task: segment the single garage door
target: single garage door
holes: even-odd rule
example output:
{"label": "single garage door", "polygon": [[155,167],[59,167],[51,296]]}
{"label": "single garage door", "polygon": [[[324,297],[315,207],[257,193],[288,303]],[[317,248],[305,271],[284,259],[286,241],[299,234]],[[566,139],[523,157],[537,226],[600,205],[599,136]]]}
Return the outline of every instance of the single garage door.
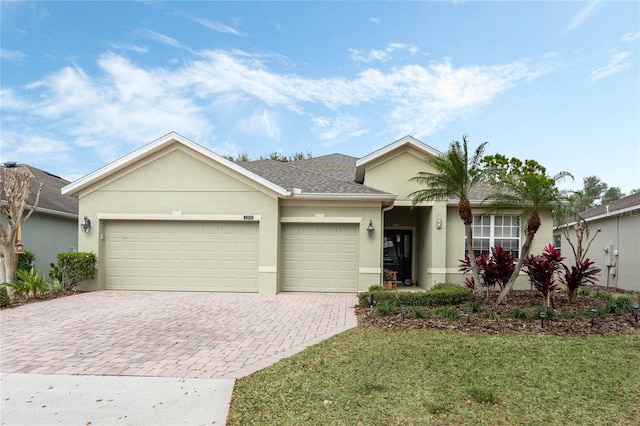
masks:
{"label": "single garage door", "polygon": [[215,222],[111,221],[106,223],[104,232],[105,274],[105,287],[109,289],[128,290],[217,291],[258,292],[258,222]]}
{"label": "single garage door", "polygon": [[357,291],[358,267],[358,226],[354,224],[284,224],[282,232],[283,242],[283,291],[336,292],[353,292]]}

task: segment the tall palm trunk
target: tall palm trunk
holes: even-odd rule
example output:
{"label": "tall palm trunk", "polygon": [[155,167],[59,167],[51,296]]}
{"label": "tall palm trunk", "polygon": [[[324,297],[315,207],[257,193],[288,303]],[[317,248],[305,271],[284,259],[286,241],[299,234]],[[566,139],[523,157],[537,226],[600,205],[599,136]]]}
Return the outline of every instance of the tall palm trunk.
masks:
{"label": "tall palm trunk", "polygon": [[531,246],[535,235],[540,226],[540,219],[538,214],[533,214],[529,219],[527,223],[527,229],[525,241],[522,247],[519,259],[513,272],[509,280],[497,299],[496,304],[501,304],[513,287],[525,260],[529,255]]}
{"label": "tall palm trunk", "polygon": [[[473,227],[472,229],[473,217],[469,200],[463,196],[458,203],[459,215],[463,222],[465,227],[465,234],[466,236],[465,241],[471,268],[473,280],[476,286],[480,285],[479,273],[473,248]],[[483,297],[483,292],[478,292],[479,297]]]}

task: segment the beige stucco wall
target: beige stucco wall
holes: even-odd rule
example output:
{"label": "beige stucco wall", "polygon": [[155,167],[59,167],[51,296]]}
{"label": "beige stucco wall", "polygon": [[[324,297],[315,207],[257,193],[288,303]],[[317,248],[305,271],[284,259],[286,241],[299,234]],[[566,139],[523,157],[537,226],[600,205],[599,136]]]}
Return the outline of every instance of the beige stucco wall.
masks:
{"label": "beige stucco wall", "polygon": [[86,289],[104,289],[102,246],[102,220],[117,220],[117,214],[126,219],[137,218],[143,220],[158,219],[160,214],[166,220],[181,220],[199,217],[203,220],[237,220],[245,215],[252,215],[259,223],[259,268],[259,292],[264,293],[275,293],[277,289],[277,243],[279,235],[277,197],[246,178],[212,160],[182,146],[172,145],[98,183],[80,194],[80,217],[87,215],[93,225],[89,233],[79,235],[79,250],[96,252],[99,258],[97,279],[85,284]]}
{"label": "beige stucco wall", "polygon": [[[353,223],[359,225],[358,253],[359,257],[358,291],[365,291],[373,284],[381,284],[382,256],[381,246],[383,234],[381,210],[381,202],[335,201],[318,201],[299,199],[294,198],[281,201],[280,219],[282,223]],[[375,230],[373,236],[369,237],[367,230],[370,220]]]}
{"label": "beige stucco wall", "polygon": [[433,171],[425,161],[426,154],[411,147],[403,147],[407,151],[397,150],[367,164],[364,180],[364,184],[370,187],[378,189],[398,195],[397,201],[410,200],[407,195],[422,188],[419,184],[409,180],[416,176],[418,172],[423,171],[428,172]]}
{"label": "beige stucco wall", "polygon": [[[594,266],[602,270],[599,280],[599,285],[614,287],[626,290],[640,291],[640,208],[619,214],[614,214],[597,219],[588,222],[589,230],[592,236],[598,229],[602,230],[596,236],[587,254],[588,258],[595,262]],[[569,244],[563,234],[561,243],[562,253],[566,257],[569,264],[575,263],[575,258]],[[576,243],[575,233],[572,229],[569,233],[572,243]],[[587,246],[590,237],[583,239],[583,249]],[[609,252],[605,252],[605,247]]]}

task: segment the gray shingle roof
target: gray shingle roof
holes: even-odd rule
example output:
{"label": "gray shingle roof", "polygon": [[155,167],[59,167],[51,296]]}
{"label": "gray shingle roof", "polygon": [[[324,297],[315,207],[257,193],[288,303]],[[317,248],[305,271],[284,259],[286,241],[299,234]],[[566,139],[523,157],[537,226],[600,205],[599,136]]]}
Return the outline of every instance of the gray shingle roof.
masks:
{"label": "gray shingle roof", "polygon": [[[34,176],[31,181],[31,189],[32,193],[28,201],[29,206],[33,205],[40,182],[44,184],[40,197],[38,207],[44,209],[52,210],[58,212],[78,215],[78,198],[71,196],[61,195],[61,188],[69,184],[71,182],[31,166],[20,164],[16,168],[21,169],[27,168]],[[0,168],[0,177],[1,175],[4,183],[4,172],[6,168],[3,164]],[[5,199],[3,193],[3,201],[7,201]]]}
{"label": "gray shingle roof", "polygon": [[[618,211],[624,210],[630,208],[636,207],[640,208],[640,193],[636,193],[610,202],[608,204],[608,213],[612,214]],[[593,217],[607,214],[607,205],[599,205],[580,214],[580,216],[586,219]]]}
{"label": "gray shingle roof", "polygon": [[334,154],[326,156],[292,162],[280,162],[272,160],[260,160],[241,163],[242,167],[290,191],[294,188],[300,188],[303,193],[312,194],[370,194],[389,195],[385,192],[377,190],[355,182],[355,164],[356,158],[338,154]]}

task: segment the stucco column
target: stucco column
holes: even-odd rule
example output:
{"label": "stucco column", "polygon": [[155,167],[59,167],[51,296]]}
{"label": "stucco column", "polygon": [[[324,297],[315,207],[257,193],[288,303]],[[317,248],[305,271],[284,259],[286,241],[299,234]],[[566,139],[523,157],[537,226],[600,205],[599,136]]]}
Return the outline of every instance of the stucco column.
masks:
{"label": "stucco column", "polygon": [[431,247],[427,254],[429,261],[429,266],[427,276],[428,280],[426,288],[430,288],[434,285],[441,282],[445,282],[447,277],[446,271],[447,235],[447,209],[446,202],[435,202],[432,210],[431,219],[428,223],[428,227],[429,239]]}

